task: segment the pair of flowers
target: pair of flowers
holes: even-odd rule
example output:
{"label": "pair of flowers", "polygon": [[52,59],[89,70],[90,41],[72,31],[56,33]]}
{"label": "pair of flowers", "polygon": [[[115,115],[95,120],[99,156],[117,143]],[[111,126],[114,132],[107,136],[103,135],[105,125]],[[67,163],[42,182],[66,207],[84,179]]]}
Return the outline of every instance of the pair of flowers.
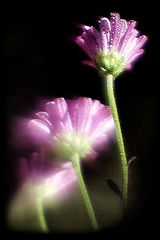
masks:
{"label": "pair of flowers", "polygon": [[[72,195],[75,188],[79,182],[81,191],[90,216],[93,227],[97,229],[97,224],[88,195],[86,188],[84,184],[80,168],[80,159],[92,159],[96,157],[98,151],[99,151],[109,144],[109,139],[113,137],[115,130],[114,121],[111,112],[110,107],[106,107],[97,100],[93,100],[90,98],[81,97],[74,100],[66,100],[63,98],[58,98],[53,101],[49,102],[45,105],[45,111],[36,113],[36,119],[18,119],[17,123],[20,128],[18,134],[16,127],[15,142],[16,143],[22,142],[21,147],[25,148],[28,145],[37,150],[36,152],[32,153],[29,159],[21,158],[19,162],[19,172],[22,185],[19,192],[13,200],[11,204],[9,216],[12,226],[17,228],[15,218],[25,219],[24,209],[27,208],[31,209],[33,213],[37,208],[40,228],[40,231],[48,232],[48,228],[44,214],[44,206],[53,205],[59,202],[63,203],[64,200]],[[31,213],[29,209],[27,213]]]}
{"label": "pair of flowers", "polygon": [[[89,202],[89,198],[85,189],[79,167],[79,158],[90,158],[95,157],[96,153],[105,146],[116,130],[120,153],[122,157],[122,167],[125,181],[124,196],[126,195],[127,187],[127,175],[126,160],[121,131],[115,103],[113,98],[112,85],[113,80],[121,73],[125,70],[131,69],[133,63],[144,51],[142,47],[148,38],[144,35],[140,36],[138,31],[135,29],[136,21],[128,21],[121,19],[119,13],[111,13],[110,19],[102,17],[99,21],[99,32],[93,26],[82,26],[83,33],[75,39],[76,43],[83,49],[91,60],[83,62],[97,69],[101,74],[107,78],[107,89],[110,107],[106,107],[97,100],[93,100],[89,98],[83,97],[71,100],[66,100],[63,98],[58,98],[53,101],[47,103],[45,107],[45,111],[36,113],[37,118],[28,120],[23,131],[29,136],[31,141],[40,151],[40,155],[37,155],[36,160],[32,157],[31,163],[38,162],[42,157],[42,152],[54,152],[55,156],[62,158],[73,163],[62,165],[58,173],[52,174],[48,177],[44,176],[45,171],[38,177],[45,179],[49,182],[52,190],[50,193],[55,193],[54,188],[59,192],[63,193],[62,189],[66,188],[73,184],[76,180],[77,175],[81,189],[93,226],[97,229],[97,225],[91,204]],[[27,160],[23,160],[23,172],[34,170],[37,174],[38,168],[32,169],[33,165],[28,168]],[[33,174],[28,174],[28,178],[33,178]],[[44,188],[51,189],[46,184]],[[49,161],[45,159],[44,165]],[[57,182],[57,176],[60,176]]]}
{"label": "pair of flowers", "polygon": [[[47,175],[57,179],[57,173],[52,175],[52,165],[53,161],[50,156],[57,158],[63,159],[63,161],[70,161],[72,157],[77,152],[80,158],[91,159],[95,158],[98,150],[99,152],[106,145],[113,136],[115,131],[114,121],[111,112],[110,107],[106,107],[97,100],[92,100],[91,98],[82,97],[72,100],[66,100],[63,98],[58,98],[53,101],[45,103],[45,111],[36,113],[36,118],[32,119],[18,120],[16,125],[20,127],[18,135],[16,127],[15,140],[17,144],[21,142],[20,148],[28,145],[32,146],[38,150],[37,153],[32,154],[28,164],[26,159],[22,158],[20,162],[20,174],[23,180],[36,178],[43,179],[48,171]],[[70,187],[68,183],[73,184],[76,180],[72,165],[64,163],[59,170],[59,182],[56,180],[57,195],[59,190],[63,197],[63,190],[61,185]],[[54,186],[53,184],[53,193],[55,193]],[[60,174],[64,172],[65,167],[65,174]]]}

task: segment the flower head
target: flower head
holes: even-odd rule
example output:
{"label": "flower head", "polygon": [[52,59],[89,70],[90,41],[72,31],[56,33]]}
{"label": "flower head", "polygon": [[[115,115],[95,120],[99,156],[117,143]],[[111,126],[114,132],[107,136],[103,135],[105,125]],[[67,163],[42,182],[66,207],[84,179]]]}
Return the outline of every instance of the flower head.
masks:
{"label": "flower head", "polygon": [[[40,201],[43,205],[43,207],[56,207],[60,206],[68,199],[74,196],[77,184],[77,177],[73,168],[71,162],[60,164],[56,167],[50,164],[50,168],[48,164],[48,159],[44,157],[42,153],[33,153],[32,155],[26,158],[21,158],[18,163],[17,170],[17,174],[19,178],[21,184],[18,190],[10,202],[7,213],[7,219],[8,223],[13,229],[20,230],[26,230],[39,229],[39,221],[35,220],[35,216],[37,217],[37,211]],[[29,220],[33,219],[29,225],[28,218]]]}
{"label": "flower head", "polygon": [[144,50],[142,48],[147,39],[145,35],[140,36],[138,31],[135,28],[136,22],[132,20],[128,21],[121,19],[119,13],[111,13],[110,19],[104,17],[100,18],[99,23],[99,32],[92,26],[82,26],[83,32],[81,35],[76,38],[76,42],[85,52],[89,57],[91,61],[85,61],[86,63],[95,67],[100,71],[106,74],[111,74],[117,76],[126,69],[126,70],[131,68],[133,63],[139,56],[143,54]]}
{"label": "flower head", "polygon": [[22,193],[26,193],[28,196],[29,201],[32,203],[38,199],[36,198],[40,198],[45,202],[51,199],[52,201],[55,200],[63,200],[73,188],[76,182],[77,178],[74,170],[71,163],[69,162],[60,165],[56,167],[50,164],[47,164],[50,162],[42,155],[44,154],[33,153],[29,159],[23,158],[20,159],[18,168],[20,168],[18,172],[22,183],[22,187],[21,189]]}
{"label": "flower head", "polygon": [[73,154],[78,153],[81,158],[89,156],[93,156],[98,148],[103,147],[109,140],[114,131],[114,123],[110,108],[103,105],[97,100],[93,100],[89,98],[82,97],[72,100],[66,100],[63,98],[58,98],[53,101],[46,103],[45,110],[47,111],[36,113],[37,118],[29,120],[27,126],[27,130],[31,133],[32,137],[37,144],[45,146],[55,153],[59,156],[64,158],[69,161]]}

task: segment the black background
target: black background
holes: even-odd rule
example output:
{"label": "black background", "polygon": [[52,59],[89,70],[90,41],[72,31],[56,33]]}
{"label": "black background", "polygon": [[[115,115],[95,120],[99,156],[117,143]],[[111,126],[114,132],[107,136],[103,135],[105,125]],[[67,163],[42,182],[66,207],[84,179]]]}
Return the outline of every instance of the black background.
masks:
{"label": "black background", "polygon": [[155,120],[156,96],[156,41],[155,30],[156,18],[155,13],[156,5],[154,3],[142,3],[130,2],[120,3],[104,1],[80,2],[75,1],[65,3],[61,2],[50,5],[37,4],[36,6],[25,4],[18,7],[16,12],[12,8],[4,8],[3,19],[1,30],[2,50],[3,62],[4,84],[1,96],[5,107],[5,123],[6,129],[5,134],[6,138],[5,157],[1,159],[5,168],[5,178],[4,198],[6,203],[12,190],[13,183],[12,168],[12,163],[9,156],[8,135],[9,118],[14,114],[27,115],[31,108],[36,108],[37,99],[42,98],[60,97],[61,96],[68,98],[76,96],[85,96],[97,99],[104,103],[102,83],[100,78],[95,70],[81,64],[81,60],[85,60],[88,58],[73,41],[73,37],[79,35],[80,31],[76,24],[96,25],[97,18],[100,16],[109,16],[109,12],[119,12],[122,18],[128,20],[133,19],[138,22],[137,28],[141,33],[149,36],[149,40],[145,46],[146,52],[144,56],[137,62],[136,62],[132,71],[123,73],[116,81],[116,96],[127,150],[129,157],[134,155],[138,157],[132,168],[138,169],[141,180],[139,196],[139,202],[126,223],[113,229],[105,230],[106,237],[114,237],[121,236],[132,237],[138,233],[142,236],[148,233],[154,234],[156,227],[157,198],[158,194],[157,187],[156,166],[158,166],[158,158],[156,157]]}

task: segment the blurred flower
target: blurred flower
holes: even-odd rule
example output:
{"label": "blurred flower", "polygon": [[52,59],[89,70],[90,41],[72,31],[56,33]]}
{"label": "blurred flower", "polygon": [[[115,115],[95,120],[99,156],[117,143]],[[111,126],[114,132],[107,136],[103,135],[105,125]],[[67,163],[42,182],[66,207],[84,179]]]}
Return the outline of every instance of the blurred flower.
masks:
{"label": "blurred flower", "polygon": [[126,69],[131,69],[133,63],[139,56],[143,54],[144,50],[142,48],[147,39],[145,35],[140,36],[138,31],[135,28],[136,22],[132,20],[128,21],[121,19],[119,13],[111,13],[110,19],[104,17],[100,18],[99,22],[99,26],[100,30],[98,31],[92,26],[82,26],[83,32],[81,35],[76,38],[76,42],[85,52],[89,57],[91,61],[83,61],[87,64],[97,68],[98,70],[107,74],[111,74],[117,76]]}
{"label": "blurred flower", "polygon": [[[36,113],[36,118],[32,119],[23,119],[17,120],[14,129],[14,143],[22,145],[31,145],[36,148],[39,154],[33,154],[28,163],[25,159],[21,159],[20,168],[20,172],[24,183],[21,188],[19,195],[12,203],[11,210],[9,215],[11,220],[15,218],[15,209],[21,213],[23,210],[22,202],[25,202],[25,206],[34,206],[39,199],[44,204],[48,204],[50,200],[54,203],[63,200],[66,195],[69,195],[77,178],[81,177],[79,181],[82,194],[82,179],[80,171],[77,170],[78,168],[79,159],[88,157],[94,158],[98,151],[102,148],[104,148],[113,136],[115,127],[110,108],[103,105],[97,100],[93,100],[90,98],[81,97],[73,100],[66,100],[63,98],[58,98],[45,104],[45,111]],[[58,161],[51,161],[56,157],[69,161],[61,166],[57,172],[52,172],[54,167],[50,165]],[[85,188],[85,201],[87,198],[87,210],[89,204],[89,210],[93,212],[84,182],[83,184],[83,191]]]}
{"label": "blurred flower", "polygon": [[57,167],[49,165],[47,167],[48,159],[44,158],[43,154],[33,153],[28,159],[24,158],[21,158],[18,165],[18,169],[17,173],[20,177],[19,182],[21,183],[18,190],[14,195],[10,202],[8,209],[7,217],[8,223],[12,228],[20,230],[41,230],[41,227],[37,219],[38,215],[37,211],[39,202],[42,202],[43,207],[53,207],[53,208],[58,206],[68,199],[72,197],[77,185],[77,177],[70,161],[64,164],[61,164]]}
{"label": "blurred flower", "polygon": [[49,199],[50,197],[51,200],[56,199],[63,199],[66,194],[68,195],[69,193],[69,189],[72,190],[74,185],[75,185],[77,178],[74,170],[71,163],[69,162],[62,164],[57,167],[47,163],[51,163],[48,161],[49,160],[44,158],[43,154],[33,153],[30,158],[29,160],[24,158],[21,158],[19,164],[19,173],[20,179],[22,183],[22,189],[26,191],[27,188],[28,196],[33,199],[31,200],[38,198],[38,197],[44,200]]}
{"label": "blurred flower", "polygon": [[106,143],[107,143],[114,132],[114,123],[110,108],[103,105],[97,100],[93,100],[89,98],[81,97],[73,100],[66,100],[63,98],[58,98],[53,101],[47,103],[45,107],[47,111],[36,113],[37,119],[33,119],[28,122],[28,131],[30,131],[34,139],[38,144],[43,142],[43,147],[45,142],[48,147],[51,151],[59,156],[69,160],[73,154],[78,153],[81,158],[92,156],[93,157],[98,149],[103,148]]}
{"label": "blurred flower", "polygon": [[58,98],[45,104],[45,111],[36,113],[35,116],[38,117],[33,119],[29,118],[18,118],[14,120],[11,126],[12,130],[12,143],[21,153],[25,152],[36,152],[38,151],[51,153],[51,157],[58,155],[60,158],[62,157],[68,160],[75,151],[82,157],[90,157],[92,158],[96,156],[98,151],[102,149],[107,145],[114,134],[114,123],[110,108],[103,105],[97,100],[93,100],[90,98],[80,97],[72,100],[66,100],[63,98]]}

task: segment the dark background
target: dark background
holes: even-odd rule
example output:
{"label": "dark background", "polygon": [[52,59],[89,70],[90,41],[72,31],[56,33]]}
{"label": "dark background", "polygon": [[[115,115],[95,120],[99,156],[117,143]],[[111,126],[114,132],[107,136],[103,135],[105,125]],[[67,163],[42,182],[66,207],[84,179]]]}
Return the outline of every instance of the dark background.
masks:
{"label": "dark background", "polygon": [[3,13],[3,21],[1,27],[2,52],[3,60],[4,85],[1,94],[4,105],[5,113],[5,124],[6,128],[5,135],[5,158],[2,159],[5,170],[4,175],[5,182],[4,199],[6,203],[13,190],[13,175],[12,171],[13,165],[9,156],[10,151],[8,143],[9,138],[8,133],[10,117],[15,114],[24,115],[28,113],[33,107],[37,108],[37,99],[42,98],[60,97],[61,96],[68,98],[76,96],[84,96],[99,99],[103,104],[104,102],[102,83],[100,78],[95,70],[81,64],[81,60],[86,60],[87,56],[82,51],[73,41],[73,37],[80,34],[80,30],[76,25],[80,23],[88,25],[96,25],[97,18],[100,16],[109,16],[109,12],[119,12],[122,18],[128,20],[133,19],[138,22],[137,28],[141,34],[145,34],[149,36],[149,40],[145,46],[146,52],[142,58],[135,64],[132,72],[126,72],[117,78],[115,88],[120,117],[125,140],[126,147],[129,158],[133,156],[137,156],[137,160],[131,165],[130,175],[132,176],[138,169],[138,183],[140,187],[138,194],[139,200],[125,224],[123,224],[113,229],[106,230],[106,236],[114,237],[127,234],[135,235],[139,232],[142,236],[147,233],[153,233],[156,229],[156,212],[158,207],[157,202],[157,184],[156,166],[158,166],[158,159],[156,156],[156,147],[155,131],[156,133],[155,114],[157,89],[156,80],[156,44],[155,25],[156,23],[155,4],[130,2],[117,4],[116,2],[110,3],[106,1],[78,2],[72,2],[62,3],[45,6],[39,4],[35,7],[27,5],[19,6],[16,12],[11,8]]}

